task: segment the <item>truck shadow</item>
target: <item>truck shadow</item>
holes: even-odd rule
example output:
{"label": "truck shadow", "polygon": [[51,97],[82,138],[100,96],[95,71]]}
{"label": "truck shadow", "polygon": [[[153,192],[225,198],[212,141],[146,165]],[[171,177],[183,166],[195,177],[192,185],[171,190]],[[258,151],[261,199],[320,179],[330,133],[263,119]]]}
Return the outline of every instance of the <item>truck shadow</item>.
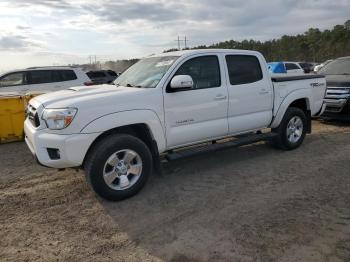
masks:
{"label": "truck shadow", "polygon": [[[228,243],[224,243],[218,248],[216,243],[225,238],[233,242],[232,230],[239,228],[253,217],[258,208],[257,203],[259,196],[250,195],[260,185],[270,180],[275,168],[271,161],[277,158],[288,158],[288,155],[296,155],[300,149],[288,152],[273,149],[264,143],[259,143],[251,145],[204,154],[163,164],[163,174],[152,176],[142,191],[133,198],[120,202],[109,202],[101,200],[102,205],[110,216],[121,229],[126,232],[132,241],[152,255],[170,261],[193,261],[223,259],[217,254],[212,255],[213,250],[223,255],[226,251],[222,250]],[[314,139],[310,136],[305,142],[305,146]],[[244,206],[245,210],[242,210],[242,201],[247,202]],[[248,214],[242,218],[242,212]]]}
{"label": "truck shadow", "polygon": [[324,118],[326,119],[321,119],[319,120],[322,124],[327,125],[337,126],[342,127],[350,127],[350,120],[342,120],[336,119],[338,120],[332,119],[328,119]]}

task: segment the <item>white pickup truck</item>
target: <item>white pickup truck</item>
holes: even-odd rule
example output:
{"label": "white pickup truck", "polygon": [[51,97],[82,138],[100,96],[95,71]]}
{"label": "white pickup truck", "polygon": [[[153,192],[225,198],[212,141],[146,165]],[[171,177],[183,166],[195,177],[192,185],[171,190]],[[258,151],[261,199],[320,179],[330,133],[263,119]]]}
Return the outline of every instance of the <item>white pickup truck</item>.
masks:
{"label": "white pickup truck", "polygon": [[186,156],[186,152],[196,151],[194,145],[206,145],[208,149],[222,148],[225,140],[230,145],[240,145],[268,139],[273,145],[286,150],[296,149],[303,141],[306,133],[311,133],[311,117],[322,113],[326,86],[325,77],[318,75],[286,76],[271,76],[268,72],[266,61],[260,53],[252,51],[236,50],[217,50],[213,49],[166,53],[145,58],[131,67],[116,80],[115,84],[95,87],[78,87],[39,96],[29,102],[25,124],[25,139],[28,146],[41,165],[57,168],[81,167],[85,169],[88,180],[99,195],[110,200],[121,200],[136,194],[144,185],[152,170],[159,168],[160,157],[164,156],[170,159]]}

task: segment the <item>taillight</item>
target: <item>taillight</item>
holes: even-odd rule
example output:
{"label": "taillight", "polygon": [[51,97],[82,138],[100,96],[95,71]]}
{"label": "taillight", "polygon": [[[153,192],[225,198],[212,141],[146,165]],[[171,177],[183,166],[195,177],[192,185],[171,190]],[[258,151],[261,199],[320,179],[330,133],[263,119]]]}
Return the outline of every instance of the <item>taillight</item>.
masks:
{"label": "taillight", "polygon": [[86,86],[90,86],[95,85],[92,81],[87,81],[89,82],[84,82],[85,87]]}

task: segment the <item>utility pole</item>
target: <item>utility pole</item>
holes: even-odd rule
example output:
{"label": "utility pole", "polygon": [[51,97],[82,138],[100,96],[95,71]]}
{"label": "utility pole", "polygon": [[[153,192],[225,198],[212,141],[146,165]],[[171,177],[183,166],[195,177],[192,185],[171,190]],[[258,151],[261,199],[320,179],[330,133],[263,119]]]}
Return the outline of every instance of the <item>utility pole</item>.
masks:
{"label": "utility pole", "polygon": [[184,42],[184,46],[186,50],[187,49],[187,45],[188,41],[187,37],[185,35],[184,39],[180,39],[180,36],[178,36],[176,41],[178,46],[178,50],[181,50],[181,42]]}
{"label": "utility pole", "polygon": [[181,41],[179,35],[177,39],[178,40],[176,40],[178,44],[178,50],[180,50],[180,43]]}

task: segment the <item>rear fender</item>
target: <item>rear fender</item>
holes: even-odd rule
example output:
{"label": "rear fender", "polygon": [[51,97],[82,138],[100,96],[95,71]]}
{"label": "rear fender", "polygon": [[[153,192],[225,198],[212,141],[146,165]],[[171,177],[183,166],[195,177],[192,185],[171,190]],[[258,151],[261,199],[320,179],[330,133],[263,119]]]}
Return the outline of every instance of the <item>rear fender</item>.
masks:
{"label": "rear fender", "polygon": [[304,99],[306,100],[307,110],[310,111],[310,102],[311,104],[310,98],[312,94],[311,95],[311,90],[307,89],[298,89],[288,94],[282,101],[279,107],[278,108],[273,120],[270,126],[271,128],[275,128],[279,126],[287,110],[293,102],[300,99]]}

